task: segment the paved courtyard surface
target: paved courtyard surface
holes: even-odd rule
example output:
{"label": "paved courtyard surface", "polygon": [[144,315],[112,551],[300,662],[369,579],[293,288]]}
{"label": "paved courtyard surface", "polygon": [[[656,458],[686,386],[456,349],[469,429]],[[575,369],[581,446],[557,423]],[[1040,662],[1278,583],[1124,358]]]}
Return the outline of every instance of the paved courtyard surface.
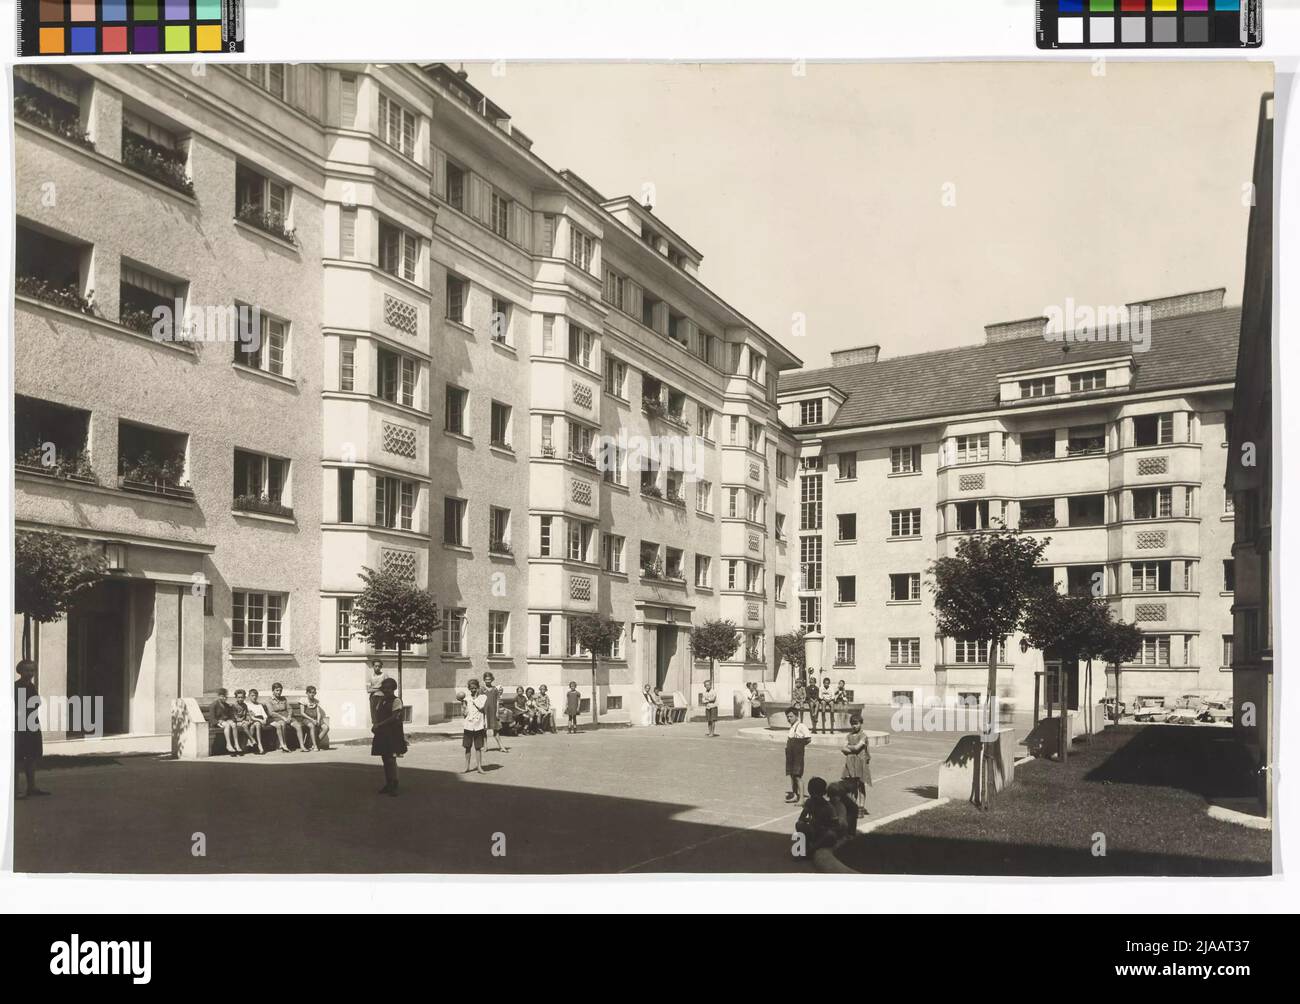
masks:
{"label": "paved courtyard surface", "polygon": [[[785,803],[784,743],[738,737],[738,728],[762,723],[723,721],[711,740],[700,722],[655,728],[606,728],[574,736],[559,734],[505,740],[509,753],[484,753],[486,773],[466,775],[458,738],[416,741],[400,763],[400,797],[378,795],[383,773],[366,746],[344,746],[329,751],[187,761],[152,756],[60,757],[38,779],[53,795],[16,801],[14,863],[16,871],[166,873],[433,873],[802,872],[811,866],[789,854],[798,807]],[[935,798],[938,766],[957,740],[954,733],[891,734],[889,745],[873,749],[870,812],[877,817]],[[809,747],[805,777],[838,778],[844,759],[836,748]],[[889,730],[889,710],[868,708],[866,728]],[[195,834],[203,834],[206,855],[194,856]]]}

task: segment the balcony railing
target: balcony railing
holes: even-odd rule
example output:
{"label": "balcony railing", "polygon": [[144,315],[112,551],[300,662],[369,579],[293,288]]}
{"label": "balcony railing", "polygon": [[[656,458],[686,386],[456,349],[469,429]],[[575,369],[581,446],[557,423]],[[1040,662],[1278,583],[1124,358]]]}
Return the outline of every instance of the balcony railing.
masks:
{"label": "balcony railing", "polygon": [[569,460],[583,465],[594,469],[597,465],[595,458],[590,452],[579,450],[571,449],[568,454]]}
{"label": "balcony railing", "polygon": [[152,481],[142,480],[125,476],[118,476],[118,486],[123,490],[137,493],[157,495],[168,498],[190,501],[194,501],[195,495],[193,488],[187,485],[170,483],[162,481]]}
{"label": "balcony railing", "polygon": [[263,495],[243,495],[234,497],[233,508],[238,511],[255,513],[293,519],[293,509],[277,500]]}

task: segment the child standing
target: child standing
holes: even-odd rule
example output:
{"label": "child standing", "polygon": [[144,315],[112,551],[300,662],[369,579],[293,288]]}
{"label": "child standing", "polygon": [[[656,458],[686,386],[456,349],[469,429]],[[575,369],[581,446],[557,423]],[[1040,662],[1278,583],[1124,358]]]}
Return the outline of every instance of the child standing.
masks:
{"label": "child standing", "polygon": [[705,680],[702,701],[705,711],[708,733],[708,737],[716,737],[716,723],[718,715],[718,694],[713,689],[712,681]]}
{"label": "child standing", "polygon": [[855,712],[850,718],[850,733],[842,750],[846,758],[842,774],[842,780],[851,787],[854,800],[860,814],[867,814],[865,796],[866,787],[872,784],[869,764],[871,759],[868,744],[868,738],[863,727],[863,720],[861,714]]}
{"label": "child standing", "polygon": [[385,782],[379,793],[394,796],[398,795],[398,774],[396,758],[405,754],[408,748],[403,730],[404,713],[402,701],[397,695],[397,682],[390,677],[385,677],[379,690],[372,695],[371,707],[372,719],[372,755],[380,756],[382,760]]}
{"label": "child standing", "polygon": [[565,710],[568,721],[568,734],[578,734],[577,724],[580,711],[581,698],[577,688],[576,681],[570,681],[568,690],[565,696]]}
{"label": "child standing", "polygon": [[797,802],[801,796],[801,781],[804,771],[805,749],[811,742],[811,732],[793,707],[785,711],[789,727],[787,735],[785,754],[785,773],[790,777],[791,789],[785,798],[785,802]]}

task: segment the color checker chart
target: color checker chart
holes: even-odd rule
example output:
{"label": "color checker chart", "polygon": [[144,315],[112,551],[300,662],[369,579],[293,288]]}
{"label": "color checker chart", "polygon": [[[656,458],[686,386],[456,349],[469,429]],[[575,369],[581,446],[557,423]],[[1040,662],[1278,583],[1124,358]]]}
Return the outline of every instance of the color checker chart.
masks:
{"label": "color checker chart", "polygon": [[1262,0],[1037,0],[1036,31],[1038,47],[1051,49],[1094,48],[1140,49],[1145,48],[1232,48],[1257,47],[1262,44]]}
{"label": "color checker chart", "polygon": [[123,54],[169,54],[243,52],[243,0],[19,0],[18,56],[89,56]]}

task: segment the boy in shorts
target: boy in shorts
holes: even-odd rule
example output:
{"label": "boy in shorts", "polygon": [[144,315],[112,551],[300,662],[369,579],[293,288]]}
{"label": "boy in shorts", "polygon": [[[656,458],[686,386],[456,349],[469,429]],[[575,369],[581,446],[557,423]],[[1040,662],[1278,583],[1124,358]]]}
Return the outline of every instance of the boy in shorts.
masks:
{"label": "boy in shorts", "polygon": [[464,698],[465,716],[463,727],[463,745],[466,763],[465,774],[471,771],[471,750],[474,754],[477,773],[482,773],[482,753],[485,741],[487,727],[486,710],[488,698],[481,690],[478,679],[469,679],[467,686],[470,693]]}

